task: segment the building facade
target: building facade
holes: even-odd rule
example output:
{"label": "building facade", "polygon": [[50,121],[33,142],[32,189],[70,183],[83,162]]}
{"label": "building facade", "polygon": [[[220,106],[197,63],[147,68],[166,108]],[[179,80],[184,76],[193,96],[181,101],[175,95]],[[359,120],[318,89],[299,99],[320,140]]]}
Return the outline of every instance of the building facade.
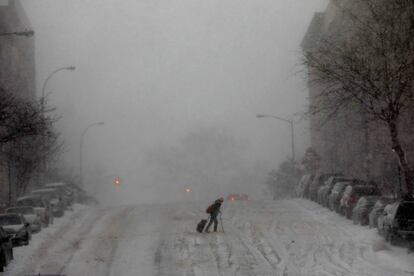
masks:
{"label": "building facade", "polygon": [[[15,35],[11,35],[8,33],[19,32],[33,29],[19,0],[0,0],[0,86],[2,90],[11,93],[17,97],[29,100],[35,100],[36,96],[35,69],[35,54],[34,37]],[[7,159],[3,153],[3,149],[0,149],[0,202],[7,202],[9,198],[11,185],[10,179],[12,178],[12,166],[8,163]]]}
{"label": "building facade", "polygon": [[[380,182],[393,182],[395,187],[396,182],[399,182],[398,161],[396,156],[391,150],[390,134],[388,128],[380,122],[370,121],[362,109],[355,107],[329,120],[318,114],[310,115],[311,146],[321,155],[320,168],[321,172],[340,172],[347,176]],[[319,40],[325,36],[345,35],[347,28],[343,26],[346,22],[341,21],[341,13],[335,1],[331,1],[325,11],[316,13],[313,18],[301,45],[303,50],[307,51],[316,46]],[[402,143],[407,153],[407,158],[411,165],[414,160],[414,109],[404,116],[400,122],[400,130]],[[312,69],[308,68],[308,76],[309,101],[310,105],[314,104],[315,99],[324,88],[312,81]]]}

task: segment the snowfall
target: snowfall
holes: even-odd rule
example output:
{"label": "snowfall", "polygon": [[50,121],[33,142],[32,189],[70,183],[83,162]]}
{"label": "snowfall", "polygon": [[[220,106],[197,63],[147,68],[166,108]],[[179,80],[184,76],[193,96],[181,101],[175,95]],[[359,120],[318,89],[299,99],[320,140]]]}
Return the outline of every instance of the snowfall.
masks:
{"label": "snowfall", "polygon": [[2,275],[10,276],[46,274],[111,276],[138,275],[146,276],[177,275],[197,276],[204,275],[252,275],[321,276],[326,275],[383,276],[414,275],[414,255],[407,248],[390,246],[384,242],[374,229],[355,225],[350,221],[310,201],[299,199],[273,201],[254,201],[224,202],[222,218],[223,224],[218,233],[200,234],[195,231],[197,222],[207,215],[203,211],[206,206],[201,203],[184,203],[105,207],[94,207],[78,205],[48,228],[33,236],[30,246],[15,248],[15,258]]}

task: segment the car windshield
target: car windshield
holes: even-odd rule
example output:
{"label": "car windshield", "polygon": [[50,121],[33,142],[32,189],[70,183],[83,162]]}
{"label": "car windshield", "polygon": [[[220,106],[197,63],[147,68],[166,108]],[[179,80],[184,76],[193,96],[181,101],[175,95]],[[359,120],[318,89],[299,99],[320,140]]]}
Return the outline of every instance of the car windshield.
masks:
{"label": "car windshield", "polygon": [[400,204],[400,205],[397,212],[397,217],[402,218],[414,220],[414,202],[407,202]]}
{"label": "car windshield", "polygon": [[16,216],[12,216],[6,215],[8,216],[0,216],[0,224],[1,226],[14,225],[18,225],[22,223],[20,217]]}
{"label": "car windshield", "polygon": [[357,207],[364,207],[368,205],[368,201],[364,198],[361,198],[358,202],[356,206]]}
{"label": "car windshield", "polygon": [[29,207],[24,207],[20,208],[9,208],[7,209],[7,213],[11,213],[28,214],[34,214],[34,212],[33,208]]}
{"label": "car windshield", "polygon": [[57,198],[57,196],[55,192],[51,191],[50,192],[44,191],[34,191],[33,193],[41,196],[47,199],[48,200],[50,200],[54,198]]}
{"label": "car windshield", "polygon": [[376,190],[375,187],[369,186],[356,186],[352,188],[352,193],[356,195],[370,195],[374,194]]}
{"label": "car windshield", "polygon": [[335,185],[333,190],[337,192],[339,192],[343,190],[346,184],[344,183],[339,183],[335,184]]}
{"label": "car windshield", "polygon": [[35,198],[28,198],[20,200],[17,201],[17,205],[24,206],[40,207],[44,207],[44,205],[41,199]]}

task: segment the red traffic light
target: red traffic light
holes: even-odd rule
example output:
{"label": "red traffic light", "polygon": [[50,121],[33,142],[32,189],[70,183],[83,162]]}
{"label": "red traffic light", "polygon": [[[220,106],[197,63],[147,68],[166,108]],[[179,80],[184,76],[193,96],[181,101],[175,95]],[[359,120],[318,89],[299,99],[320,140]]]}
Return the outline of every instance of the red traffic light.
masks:
{"label": "red traffic light", "polygon": [[120,186],[121,182],[122,181],[118,178],[120,177],[117,177],[113,179],[113,185],[118,186]]}

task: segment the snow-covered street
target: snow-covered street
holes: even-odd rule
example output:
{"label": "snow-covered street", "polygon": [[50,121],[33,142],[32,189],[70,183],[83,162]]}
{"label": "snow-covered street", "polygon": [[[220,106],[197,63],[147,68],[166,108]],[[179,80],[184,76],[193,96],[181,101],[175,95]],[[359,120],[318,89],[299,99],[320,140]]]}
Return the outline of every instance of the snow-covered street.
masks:
{"label": "snow-covered street", "polygon": [[195,225],[204,215],[205,204],[186,203],[113,207],[84,207],[76,206],[75,211],[56,221],[54,225],[34,236],[30,246],[15,249],[15,259],[3,275],[53,274],[58,273],[70,276],[81,275],[140,275],[144,276],[151,275],[286,275],[373,275],[414,275],[414,255],[403,248],[391,247],[385,243],[375,230],[353,225],[351,221],[345,219],[310,201],[295,199],[294,200],[264,201],[226,202],[224,206],[223,222],[225,233],[207,234],[196,233]]}

